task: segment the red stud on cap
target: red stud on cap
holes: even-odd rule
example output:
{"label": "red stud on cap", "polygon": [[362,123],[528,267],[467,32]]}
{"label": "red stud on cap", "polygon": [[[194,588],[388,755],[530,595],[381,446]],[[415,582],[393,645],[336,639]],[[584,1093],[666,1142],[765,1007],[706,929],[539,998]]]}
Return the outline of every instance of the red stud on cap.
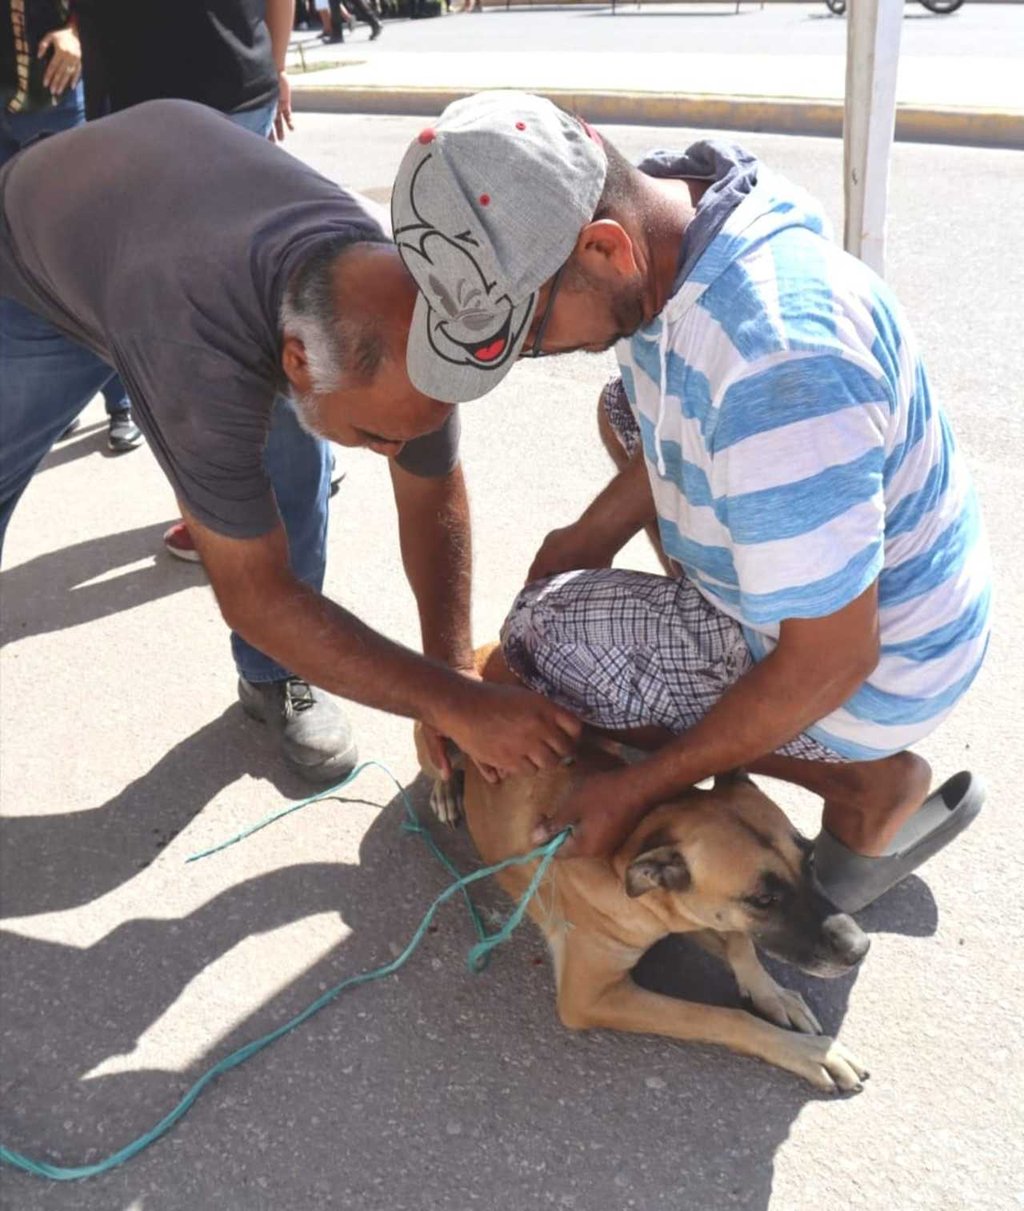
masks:
{"label": "red stud on cap", "polygon": [[520,131],[525,131],[526,127],[526,123],[522,121],[517,121],[515,124],[516,129]]}
{"label": "red stud on cap", "polygon": [[488,206],[491,201],[490,195],[485,193],[479,196],[479,203],[483,206]]}
{"label": "red stud on cap", "polygon": [[418,142],[425,145],[434,141],[436,137],[436,131],[432,128],[426,128],[418,135]]}

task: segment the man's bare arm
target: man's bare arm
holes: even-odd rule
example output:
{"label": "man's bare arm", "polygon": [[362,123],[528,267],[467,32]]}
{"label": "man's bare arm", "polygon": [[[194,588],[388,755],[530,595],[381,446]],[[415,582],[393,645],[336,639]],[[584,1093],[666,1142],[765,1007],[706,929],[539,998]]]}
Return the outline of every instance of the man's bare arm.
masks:
{"label": "man's bare arm", "polygon": [[265,20],[270,36],[272,53],[275,67],[279,72],[285,70],[287,47],[292,35],[295,12],[295,0],[266,0],[265,11]]}
{"label": "man's bare arm", "polygon": [[287,48],[292,35],[295,11],[295,0],[266,0],[265,20],[270,36],[272,54],[278,77],[278,103],[274,121],[274,137],[277,142],[283,141],[286,130],[293,130],[291,99],[291,87],[286,72]]}
{"label": "man's bare arm", "polygon": [[857,690],[878,663],[879,631],[876,582],[846,607],[827,617],[783,621],[776,650],[741,677],[696,725],[636,765],[585,780],[576,792],[560,806],[546,826],[549,836],[581,820],[583,826],[564,849],[566,857],[610,852],[653,805],[671,799],[684,789],[710,775],[749,764],[776,749],[840,706]]}
{"label": "man's bare arm", "polygon": [[638,451],[592,502],[577,521],[566,527],[551,532],[545,539],[528,573],[528,581],[579,568],[596,568],[609,566],[620,549],[648,523],[657,517],[642,449]]}
{"label": "man's bare arm", "polygon": [[429,478],[412,474],[391,459],[390,468],[398,513],[401,551],[405,572],[418,604],[424,654],[458,669],[472,669],[471,606],[472,554],[469,506],[461,464],[456,466],[447,476]]}
{"label": "man's bare arm", "polygon": [[540,696],[516,689],[477,683],[380,635],[347,611],[296,579],[289,568],[287,540],[282,526],[251,540],[224,537],[204,526],[183,508],[182,512],[204,564],[225,621],[254,646],[291,671],[333,693],[388,712],[421,719],[453,739],[479,763],[521,772],[550,767],[571,751],[581,726],[575,718]]}
{"label": "man's bare arm", "polygon": [[832,615],[815,619],[792,619],[781,623],[779,645],[732,686],[700,722],[636,769],[642,771],[635,784],[637,797],[647,806],[709,775],[742,766],[773,751],[842,705],[860,686],[877,665],[880,650],[876,581],[858,598]]}

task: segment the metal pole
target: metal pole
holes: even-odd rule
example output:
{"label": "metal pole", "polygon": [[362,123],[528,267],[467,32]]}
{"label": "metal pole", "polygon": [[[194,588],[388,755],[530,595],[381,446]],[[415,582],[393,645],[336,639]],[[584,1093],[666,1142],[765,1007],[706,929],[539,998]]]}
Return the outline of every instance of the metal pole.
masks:
{"label": "metal pole", "polygon": [[844,247],[880,274],[884,272],[885,233],[889,164],[895,124],[896,84],[904,0],[850,0],[847,18],[847,51],[844,117],[844,192],[845,206]]}

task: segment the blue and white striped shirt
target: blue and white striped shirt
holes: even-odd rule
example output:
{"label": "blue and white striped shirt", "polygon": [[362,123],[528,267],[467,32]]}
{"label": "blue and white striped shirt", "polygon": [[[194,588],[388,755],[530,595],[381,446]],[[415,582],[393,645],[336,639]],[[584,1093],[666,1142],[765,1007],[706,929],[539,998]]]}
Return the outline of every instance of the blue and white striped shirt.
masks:
{"label": "blue and white striped shirt", "polygon": [[822,617],[842,609],[878,579],[882,657],[870,677],[843,706],[808,729],[818,740],[850,759],[873,759],[904,749],[932,730],[968,688],[983,660],[989,633],[990,567],[976,495],[945,416],[933,401],[903,315],[884,281],[833,244],[817,204],[794,185],[761,169],[757,185],[734,210],[656,319],[617,349],[626,389],[637,413],[664,547],[712,604],[741,622],[755,660],[771,652],[784,619]]}

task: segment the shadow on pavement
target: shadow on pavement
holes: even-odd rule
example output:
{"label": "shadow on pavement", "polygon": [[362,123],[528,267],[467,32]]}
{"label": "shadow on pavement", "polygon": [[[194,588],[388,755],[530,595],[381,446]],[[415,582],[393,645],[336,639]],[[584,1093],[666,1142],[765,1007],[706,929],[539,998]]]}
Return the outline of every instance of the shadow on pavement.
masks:
{"label": "shadow on pavement", "polygon": [[[165,555],[161,539],[171,520],[110,534],[39,555],[0,574],[0,592],[3,602],[0,644],[11,643],[26,638],[87,623],[190,588],[201,582],[204,573],[198,565],[190,566]],[[153,561],[128,572],[89,584],[119,568],[137,563],[149,557]]]}
{"label": "shadow on pavement", "polygon": [[35,473],[40,474],[94,453],[107,452],[106,436],[108,427],[106,420],[79,427],[71,436],[59,440],[51,449]]}
{"label": "shadow on pavement", "polygon": [[272,782],[285,796],[303,798],[310,790],[284,768],[264,729],[247,722],[238,703],[234,703],[215,719],[172,748],[149,770],[100,807],[62,814],[0,818],[0,917],[12,918],[64,910],[90,903],[134,877],[224,788],[246,773]]}
{"label": "shadow on pavement", "polygon": [[[771,1194],[774,1155],[804,1103],[821,1096],[786,1073],[717,1048],[606,1033],[572,1035],[556,1020],[546,947],[532,927],[519,931],[480,978],[468,974],[463,958],[474,937],[458,901],[444,908],[422,949],[397,976],[347,992],[292,1035],[215,1084],[171,1134],[120,1170],[73,1187],[76,1209],[127,1207],[140,1198],[148,1211],[214,1206],[249,1211],[282,1207],[517,1211],[550,1205],[600,1211],[738,1207],[765,1211]],[[182,920],[132,920],[86,950],[6,934],[1,944],[4,1143],[34,1155],[73,1165],[105,1156],[154,1124],[213,1061],[288,1019],[346,976],[387,962],[404,945],[446,878],[420,841],[401,832],[402,806],[397,797],[383,810],[362,841],[359,865],[326,862],[292,866],[240,883]],[[259,1008],[184,1072],[138,1071],[83,1080],[84,1075],[112,1055],[125,1055],[198,973],[245,938],[323,912],[338,912],[352,932],[329,955]],[[709,958],[671,939],[645,958],[638,977],[665,991],[735,1004],[731,983]],[[803,979],[787,968],[783,981],[803,990],[829,1029],[839,1029],[855,977],[829,982]],[[900,890],[898,918],[920,933],[935,928],[919,881]],[[8,1196],[24,1211],[42,1205],[47,1184],[8,1174]],[[446,833],[438,839],[463,870],[473,864],[467,838]],[[477,895],[485,914],[509,907],[496,886]],[[111,886],[125,874],[119,867],[92,882]],[[872,928],[893,928],[882,904]],[[278,825],[283,856],[291,822]],[[425,812],[425,792],[418,785],[413,793]],[[201,1005],[194,1032],[203,1037]],[[192,802],[212,792],[216,777]]]}

